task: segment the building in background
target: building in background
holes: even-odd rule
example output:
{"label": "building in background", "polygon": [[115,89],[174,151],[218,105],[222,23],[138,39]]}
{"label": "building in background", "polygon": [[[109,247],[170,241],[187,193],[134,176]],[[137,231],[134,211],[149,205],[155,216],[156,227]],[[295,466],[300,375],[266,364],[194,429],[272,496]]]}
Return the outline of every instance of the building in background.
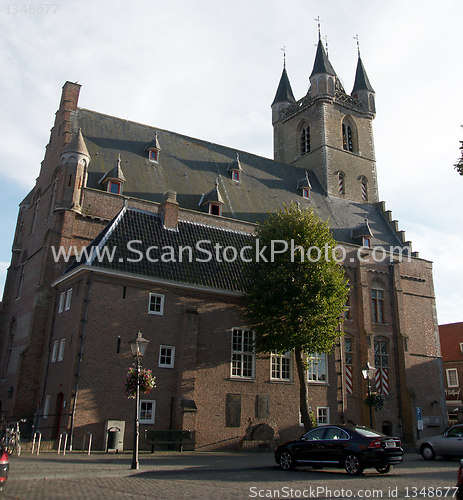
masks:
{"label": "building in background", "polygon": [[458,421],[463,421],[463,411],[462,396],[460,386],[460,380],[463,380],[463,322],[449,324],[439,325],[439,333],[441,346],[443,370],[444,374],[446,402],[446,407],[449,423],[455,423]]}
{"label": "building in background", "polygon": [[[374,412],[374,428],[413,442],[421,425],[423,436],[445,426],[444,390],[431,263],[419,257],[379,198],[372,126],[375,115],[375,95],[359,55],[354,87],[349,95],[336,74],[319,39],[307,96],[295,100],[285,66],[272,107],[274,160],[78,107],[80,85],[66,81],[36,185],[21,203],[1,312],[1,413],[4,419],[24,417],[49,440],[69,432],[76,448],[87,431],[93,434],[96,447],[105,448],[108,426],[115,422],[125,424],[124,446],[130,448],[133,401],[124,397],[123,380],[132,361],[128,344],[140,330],[150,342],[143,364],[157,376],[157,388],[140,400],[141,429],[190,429],[198,449],[221,449],[248,446],[258,425],[266,423],[266,440],[294,438],[300,434],[298,382],[291,353],[258,357],[253,351],[254,334],[243,316],[242,260],[252,258],[247,247],[257,223],[284,204],[296,203],[302,208],[311,207],[319,217],[330,222],[333,235],[346,252],[343,264],[351,289],[339,342],[331,354],[309,353],[308,381],[311,407],[319,424],[349,422],[369,424],[368,409],[363,402],[368,388],[361,372],[367,362],[374,366],[371,387],[385,397],[384,409]],[[423,420],[418,423],[416,407],[421,409]]]}

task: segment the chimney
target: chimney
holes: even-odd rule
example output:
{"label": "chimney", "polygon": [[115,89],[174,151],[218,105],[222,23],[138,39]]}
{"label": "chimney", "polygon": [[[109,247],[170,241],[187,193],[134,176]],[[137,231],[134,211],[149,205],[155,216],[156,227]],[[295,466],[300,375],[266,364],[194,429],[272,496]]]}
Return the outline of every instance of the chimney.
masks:
{"label": "chimney", "polygon": [[164,197],[163,201],[159,207],[158,212],[162,218],[163,222],[165,228],[173,229],[177,229],[178,219],[179,205],[176,199],[177,192],[169,190],[164,193]]}

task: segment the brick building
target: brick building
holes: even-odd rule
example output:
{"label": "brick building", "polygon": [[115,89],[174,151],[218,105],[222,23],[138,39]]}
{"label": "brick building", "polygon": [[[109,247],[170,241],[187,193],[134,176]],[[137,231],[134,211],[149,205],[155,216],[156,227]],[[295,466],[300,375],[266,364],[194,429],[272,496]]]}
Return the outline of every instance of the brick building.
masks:
{"label": "brick building", "polygon": [[445,384],[446,406],[449,423],[455,423],[462,418],[463,410],[462,398],[460,380],[463,380],[463,323],[453,323],[451,324],[439,325],[439,334],[441,346],[444,377]]}
{"label": "brick building", "polygon": [[[80,84],[65,83],[37,183],[21,204],[1,313],[1,414],[6,419],[25,416],[47,438],[55,438],[62,432],[70,433],[74,448],[79,446],[86,432],[93,433],[95,446],[104,448],[108,426],[125,423],[124,446],[130,448],[134,402],[124,397],[123,379],[132,362],[128,343],[140,330],[150,342],[143,364],[157,376],[157,387],[141,401],[142,429],[191,429],[199,450],[243,447],[255,426],[264,423],[273,428],[277,440],[299,436],[298,382],[292,356],[256,356],[251,349],[253,334],[244,320],[240,257],[234,259],[233,248],[244,251],[258,222],[284,203],[310,207],[324,220],[329,219],[333,235],[346,252],[343,263],[351,288],[339,341],[331,354],[309,353],[308,373],[310,404],[319,424],[346,422],[368,423],[368,410],[363,403],[367,389],[361,371],[368,360],[375,368],[371,387],[385,396],[384,410],[374,412],[374,428],[402,436],[409,444],[416,439],[416,407],[422,408],[425,434],[445,425],[444,392],[431,263],[419,257],[383,202],[379,202],[372,125],[375,114],[375,94],[359,56],[354,88],[350,96],[344,89],[319,41],[307,95],[296,102],[285,67],[272,106],[275,159],[271,159],[78,107]],[[178,247],[184,247],[181,262]]]}

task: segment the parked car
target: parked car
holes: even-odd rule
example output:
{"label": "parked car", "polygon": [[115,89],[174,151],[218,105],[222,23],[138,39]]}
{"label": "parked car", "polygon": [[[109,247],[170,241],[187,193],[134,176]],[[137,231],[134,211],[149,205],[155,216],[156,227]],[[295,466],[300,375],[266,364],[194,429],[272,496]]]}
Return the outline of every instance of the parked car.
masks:
{"label": "parked car", "polygon": [[318,427],[304,434],[301,438],[278,446],[275,451],[275,459],[282,469],[291,470],[299,465],[312,467],[318,469],[325,467],[344,467],[347,473],[351,475],[360,475],[365,468],[374,468],[382,474],[388,473],[393,465],[401,463],[403,459],[403,452],[400,439],[395,437],[389,437],[367,428],[353,425],[328,425]]}
{"label": "parked car", "polygon": [[424,459],[429,460],[434,460],[436,456],[440,456],[452,458],[463,458],[463,424],[453,426],[440,435],[420,439],[415,445],[415,449],[417,453],[421,454]]}
{"label": "parked car", "polygon": [[6,451],[3,446],[0,446],[0,491],[2,490],[5,484],[8,477],[9,467],[9,457],[7,452]]}

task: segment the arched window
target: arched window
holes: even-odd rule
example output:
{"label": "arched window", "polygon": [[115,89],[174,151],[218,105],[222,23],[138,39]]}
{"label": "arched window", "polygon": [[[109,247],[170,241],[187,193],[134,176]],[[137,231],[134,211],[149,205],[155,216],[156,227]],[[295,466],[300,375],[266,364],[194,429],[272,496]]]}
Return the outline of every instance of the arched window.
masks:
{"label": "arched window", "polygon": [[343,172],[339,172],[338,175],[338,188],[339,194],[344,195],[345,193],[345,175]]}
{"label": "arched window", "polygon": [[362,200],[364,201],[368,201],[368,182],[366,178],[362,176],[361,181],[361,192]]}
{"label": "arched window", "polygon": [[310,152],[310,130],[309,126],[304,126],[301,130],[300,140],[301,150],[301,154],[302,156]]}
{"label": "arched window", "polygon": [[384,300],[384,290],[382,286],[377,282],[375,282],[372,287],[372,321],[376,323],[384,323],[384,308],[383,304]]}
{"label": "arched window", "polygon": [[374,352],[375,374],[375,387],[376,391],[384,395],[389,395],[389,343],[387,339],[378,336],[374,341]]}
{"label": "arched window", "polygon": [[344,150],[352,152],[354,151],[353,140],[352,128],[350,124],[349,124],[345,122],[342,125],[342,130],[343,148]]}

